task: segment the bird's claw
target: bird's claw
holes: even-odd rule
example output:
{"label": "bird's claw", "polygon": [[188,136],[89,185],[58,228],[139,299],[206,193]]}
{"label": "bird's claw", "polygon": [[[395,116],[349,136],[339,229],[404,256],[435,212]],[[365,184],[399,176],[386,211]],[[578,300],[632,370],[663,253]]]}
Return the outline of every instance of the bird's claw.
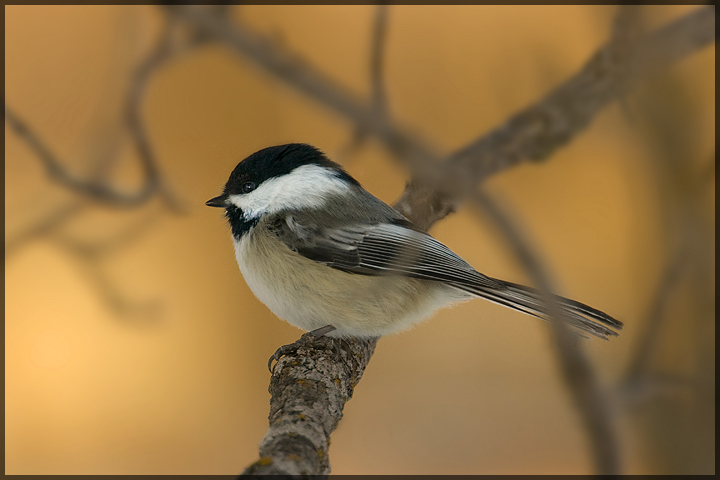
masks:
{"label": "bird's claw", "polygon": [[276,350],[270,357],[268,361],[268,368],[271,374],[274,374],[274,369],[277,364],[273,365],[273,361],[278,362],[284,356],[290,353],[295,352],[299,348],[307,343],[307,336],[310,335],[306,333],[297,340],[291,344],[283,345]]}
{"label": "bird's claw", "polygon": [[[314,340],[335,329],[334,327],[328,326],[303,334],[299,339],[292,343],[279,347],[270,357],[268,361],[268,369],[272,375],[277,364],[273,365],[273,361],[278,362],[284,356],[290,353],[296,352],[299,348],[305,346],[314,341]],[[340,349],[335,341],[331,340],[330,344],[336,359],[338,361],[342,359]]]}

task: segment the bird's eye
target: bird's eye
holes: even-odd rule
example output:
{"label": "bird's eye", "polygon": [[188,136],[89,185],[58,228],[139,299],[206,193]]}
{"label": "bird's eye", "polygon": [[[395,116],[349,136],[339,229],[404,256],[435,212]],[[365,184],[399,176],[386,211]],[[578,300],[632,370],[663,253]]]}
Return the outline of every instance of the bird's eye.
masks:
{"label": "bird's eye", "polygon": [[242,185],[242,189],[243,193],[248,193],[252,191],[256,188],[256,186],[254,182],[247,182]]}

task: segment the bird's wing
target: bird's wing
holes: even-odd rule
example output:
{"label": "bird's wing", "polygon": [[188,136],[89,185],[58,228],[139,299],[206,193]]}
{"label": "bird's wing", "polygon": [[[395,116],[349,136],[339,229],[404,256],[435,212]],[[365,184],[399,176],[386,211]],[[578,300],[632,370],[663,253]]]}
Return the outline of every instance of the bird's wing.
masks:
{"label": "bird's wing", "polygon": [[272,231],[292,250],[309,259],[349,273],[369,275],[397,275],[445,282],[453,285],[495,288],[503,288],[497,281],[479,273],[447,247],[429,235],[414,228],[410,222],[400,219],[387,223],[330,228],[304,224],[291,214],[277,218],[270,226]]}
{"label": "bird's wing", "polygon": [[[300,215],[283,215],[270,224],[270,228],[285,245],[302,256],[337,269],[351,273],[369,275],[394,275],[439,281],[469,293],[522,312],[544,319],[548,317],[548,307],[541,292],[528,287],[488,277],[479,273],[452,251],[429,235],[416,229],[409,221],[400,218],[388,223],[357,225],[350,227],[321,227],[311,221],[299,222]],[[602,312],[579,302],[554,295],[555,300],[563,311],[566,321],[577,328],[603,339],[618,335],[612,328],[620,329],[624,324]]]}

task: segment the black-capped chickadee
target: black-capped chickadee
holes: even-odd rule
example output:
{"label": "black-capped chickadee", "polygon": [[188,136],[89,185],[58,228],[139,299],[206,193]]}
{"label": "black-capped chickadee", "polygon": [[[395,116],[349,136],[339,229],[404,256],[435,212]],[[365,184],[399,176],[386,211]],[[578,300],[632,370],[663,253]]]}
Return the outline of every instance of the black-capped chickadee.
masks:
{"label": "black-capped chickadee", "polygon": [[[414,225],[400,213],[368,192],[351,176],[317,149],[307,144],[288,144],[263,149],[242,160],[232,172],[221,195],[208,201],[207,206],[225,208],[234,243],[237,262],[250,290],[277,316],[304,330],[336,337],[376,337],[404,330],[420,322],[439,308],[477,296],[540,318],[546,318],[548,310],[538,290],[483,275],[444,245]],[[556,300],[573,326],[600,338],[618,335],[610,328],[621,329],[623,324],[605,313],[578,302],[558,296]]]}

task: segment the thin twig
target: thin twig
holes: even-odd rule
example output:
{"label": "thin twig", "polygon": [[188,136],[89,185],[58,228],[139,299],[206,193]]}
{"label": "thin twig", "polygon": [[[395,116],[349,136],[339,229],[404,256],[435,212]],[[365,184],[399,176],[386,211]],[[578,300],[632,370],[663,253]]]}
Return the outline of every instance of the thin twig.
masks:
{"label": "thin twig", "polygon": [[109,255],[131,244],[152,225],[157,217],[157,213],[147,216],[143,219],[131,225],[114,238],[92,244],[82,240],[75,239],[50,231],[46,235],[52,244],[73,258],[82,267],[82,271],[89,280],[89,284],[96,290],[102,300],[112,311],[121,316],[152,313],[156,311],[159,304],[154,300],[139,302],[126,299],[103,270],[100,261],[100,257]]}
{"label": "thin twig", "polygon": [[53,235],[53,240],[56,244],[61,245],[66,249],[89,259],[98,259],[101,257],[106,257],[132,244],[150,229],[156,226],[161,214],[158,212],[151,212],[128,226],[117,234],[113,234],[109,238],[92,242],[82,239],[69,237],[64,235],[56,234]]}
{"label": "thin twig", "polygon": [[373,110],[378,120],[376,121],[381,121],[385,116],[387,112],[387,97],[384,82],[384,63],[386,47],[388,16],[389,6],[380,4],[376,6],[373,28],[371,44],[370,76],[372,105]]}
{"label": "thin twig", "polygon": [[693,389],[699,387],[695,381],[687,377],[663,374],[650,373],[645,374],[629,383],[625,383],[621,384],[616,393],[617,399],[612,403],[617,411],[625,411],[641,407],[654,400],[661,398],[667,399],[669,398],[677,400],[692,398]]}
{"label": "thin twig", "polygon": [[86,255],[79,250],[70,248],[61,242],[57,242],[51,239],[51,242],[56,246],[72,256],[88,279],[88,282],[96,291],[101,300],[109,307],[109,309],[121,317],[126,317],[138,315],[145,315],[150,316],[158,311],[159,305],[157,300],[139,301],[134,301],[126,299],[119,291],[117,287],[110,279],[106,273],[102,270],[102,266],[94,257]]}
{"label": "thin twig", "polygon": [[53,210],[31,226],[14,235],[5,242],[5,255],[6,259],[16,253],[22,247],[28,244],[33,240],[44,236],[48,234],[85,210],[88,205],[88,201],[84,200],[75,200]]}
{"label": "thin twig", "polygon": [[[371,101],[375,122],[384,122],[388,113],[387,98],[384,83],[384,62],[386,46],[388,15],[388,5],[377,5],[373,21],[370,46],[369,79],[371,90]],[[362,125],[358,125],[353,129],[351,137],[347,145],[340,149],[337,161],[343,163],[343,159],[349,156],[360,148],[369,137],[368,131],[364,130]]]}
{"label": "thin twig", "polygon": [[634,354],[629,362],[622,384],[627,385],[633,383],[648,372],[650,361],[657,343],[669,300],[672,292],[678,285],[684,266],[684,256],[679,252],[671,256],[662,276],[643,324],[643,330],[640,334],[638,345],[633,349]]}
{"label": "thin twig", "polygon": [[[165,30],[156,46],[136,70],[129,89],[125,117],[126,125],[130,132],[138,152],[139,161],[143,175],[143,185],[134,193],[123,192],[115,189],[104,182],[93,179],[83,179],[71,173],[60,159],[51,150],[35,131],[11,109],[5,103],[5,120],[14,131],[35,153],[50,177],[70,190],[107,205],[133,208],[145,202],[158,191],[165,192],[161,187],[160,175],[140,113],[140,109],[146,85],[150,75],[156,71],[159,65],[169,58],[172,35],[172,16]],[[164,194],[167,204],[173,210],[178,210],[177,203]]]}
{"label": "thin twig", "polygon": [[716,179],[716,151],[711,155],[711,159],[706,165],[706,166],[699,171],[697,185],[701,188],[705,188],[714,183]]}
{"label": "thin twig", "polygon": [[119,206],[134,207],[146,200],[148,189],[144,188],[136,194],[128,194],[114,190],[106,185],[91,181],[84,180],[73,175],[51,151],[35,132],[5,104],[5,118],[8,124],[19,137],[26,142],[35,153],[52,179],[71,190],[100,202]]}
{"label": "thin twig", "polygon": [[355,128],[362,128],[381,139],[389,149],[403,159],[409,157],[418,158],[418,165],[429,165],[441,158],[430,145],[425,143],[421,136],[413,134],[409,128],[388,122],[382,125],[377,123],[371,105],[346,87],[336,82],[311,65],[301,56],[291,51],[272,39],[255,31],[246,24],[236,25],[204,9],[190,6],[171,6],[173,12],[194,27],[212,37],[219,43],[228,47],[254,62],[263,69],[349,120]]}
{"label": "thin twig", "polygon": [[[638,40],[642,37],[645,32],[643,19],[641,13],[642,6],[638,5],[618,5],[618,10],[613,23],[613,29],[611,38],[608,44],[608,51],[615,57],[615,61],[626,66],[625,68],[618,71],[618,75],[622,75],[626,77],[631,76],[631,72],[635,65],[628,62],[628,58],[634,54],[638,44]],[[616,82],[618,90],[617,95],[617,99],[620,106],[627,119],[631,121],[633,118],[627,101],[626,92],[619,87],[625,82],[621,81]]]}
{"label": "thin twig", "polygon": [[155,192],[159,191],[170,210],[176,212],[181,211],[181,207],[175,198],[170,195],[167,189],[161,187],[161,180],[156,161],[141,114],[141,108],[149,78],[156,72],[161,65],[170,59],[173,53],[173,44],[174,32],[178,25],[176,17],[170,15],[159,40],[154,48],[138,66],[133,74],[128,92],[124,120],[134,142],[145,178],[145,186],[136,196],[141,199],[145,199]]}

